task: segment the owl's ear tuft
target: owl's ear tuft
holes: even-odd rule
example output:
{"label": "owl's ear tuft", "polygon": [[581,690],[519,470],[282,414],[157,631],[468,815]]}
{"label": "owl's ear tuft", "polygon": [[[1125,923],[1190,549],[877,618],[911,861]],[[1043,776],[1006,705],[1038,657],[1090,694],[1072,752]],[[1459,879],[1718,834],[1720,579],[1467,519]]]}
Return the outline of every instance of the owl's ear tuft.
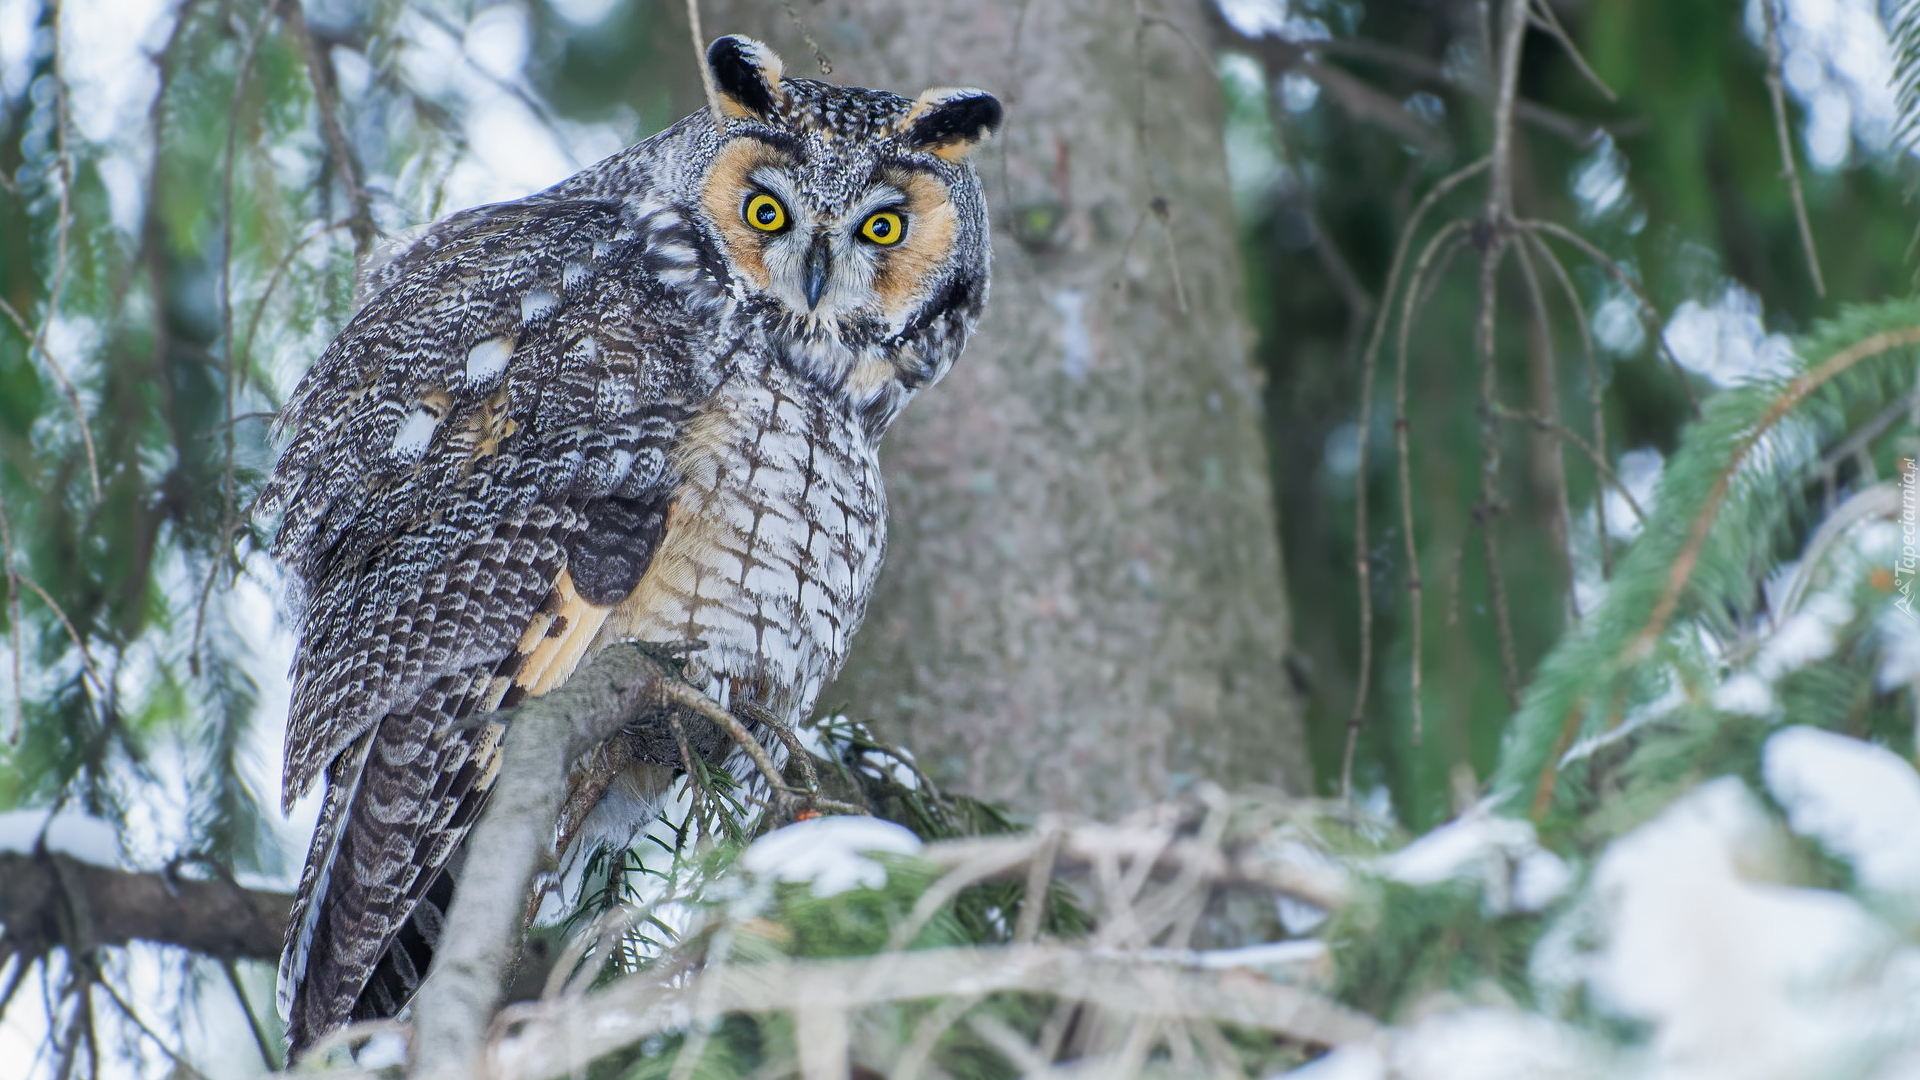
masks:
{"label": "owl's ear tuft", "polygon": [[720,95],[722,108],[729,116],[767,118],[784,95],[779,85],[784,71],[783,62],[769,47],[753,39],[738,34],[715,39],[707,52],[707,61],[715,85]]}
{"label": "owl's ear tuft", "polygon": [[905,138],[909,145],[955,162],[962,160],[1001,124],[1005,114],[999,99],[981,90],[970,88],[935,88],[922,93],[907,114],[902,125]]}

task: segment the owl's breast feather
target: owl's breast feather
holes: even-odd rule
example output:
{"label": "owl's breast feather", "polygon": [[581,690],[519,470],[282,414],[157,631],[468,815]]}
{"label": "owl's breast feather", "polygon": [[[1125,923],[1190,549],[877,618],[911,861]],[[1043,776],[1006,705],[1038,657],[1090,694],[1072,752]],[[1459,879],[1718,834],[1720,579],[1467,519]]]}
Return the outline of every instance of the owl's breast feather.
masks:
{"label": "owl's breast feather", "polygon": [[732,380],[685,426],[672,454],[683,480],[670,509],[661,543],[639,584],[613,611],[600,631],[600,640],[704,641],[698,661],[714,674],[723,694],[733,680],[755,688],[761,702],[794,723],[805,718],[821,688],[839,669],[862,616],[883,556],[886,506],[878,463],[865,427],[772,363],[757,378]]}

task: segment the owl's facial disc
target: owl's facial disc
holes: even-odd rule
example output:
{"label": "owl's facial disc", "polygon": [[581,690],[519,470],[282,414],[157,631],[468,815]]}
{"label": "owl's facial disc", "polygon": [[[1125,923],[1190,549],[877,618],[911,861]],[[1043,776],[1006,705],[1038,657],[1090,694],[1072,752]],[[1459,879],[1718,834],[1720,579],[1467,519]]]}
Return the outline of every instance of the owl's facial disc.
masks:
{"label": "owl's facial disc", "polygon": [[[807,336],[835,335],[844,320],[883,324],[897,333],[931,291],[952,250],[958,222],[947,186],[932,173],[903,164],[803,162],[786,148],[748,134],[723,147],[710,171],[701,203],[728,250],[729,264],[751,290],[775,300]],[[825,207],[807,194],[825,186],[820,175],[837,167],[856,168],[868,182]]]}

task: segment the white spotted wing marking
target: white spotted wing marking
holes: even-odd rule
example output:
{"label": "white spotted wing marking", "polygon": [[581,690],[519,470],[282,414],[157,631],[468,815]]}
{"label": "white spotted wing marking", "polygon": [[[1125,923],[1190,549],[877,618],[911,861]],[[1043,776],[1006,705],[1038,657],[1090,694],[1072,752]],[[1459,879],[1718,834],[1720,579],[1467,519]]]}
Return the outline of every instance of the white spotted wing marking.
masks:
{"label": "white spotted wing marking", "polygon": [[477,343],[468,352],[465,369],[467,381],[477,386],[489,383],[505,371],[514,349],[515,340],[508,336],[497,336]]}

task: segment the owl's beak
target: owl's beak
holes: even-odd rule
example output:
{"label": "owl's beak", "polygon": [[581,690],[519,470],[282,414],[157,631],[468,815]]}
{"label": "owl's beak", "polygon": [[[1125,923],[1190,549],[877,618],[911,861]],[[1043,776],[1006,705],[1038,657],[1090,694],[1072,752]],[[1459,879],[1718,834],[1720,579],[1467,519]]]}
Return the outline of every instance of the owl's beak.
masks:
{"label": "owl's beak", "polygon": [[815,237],[807,254],[805,268],[805,293],[811,310],[815,309],[824,290],[831,271],[830,253],[827,238],[823,235]]}

